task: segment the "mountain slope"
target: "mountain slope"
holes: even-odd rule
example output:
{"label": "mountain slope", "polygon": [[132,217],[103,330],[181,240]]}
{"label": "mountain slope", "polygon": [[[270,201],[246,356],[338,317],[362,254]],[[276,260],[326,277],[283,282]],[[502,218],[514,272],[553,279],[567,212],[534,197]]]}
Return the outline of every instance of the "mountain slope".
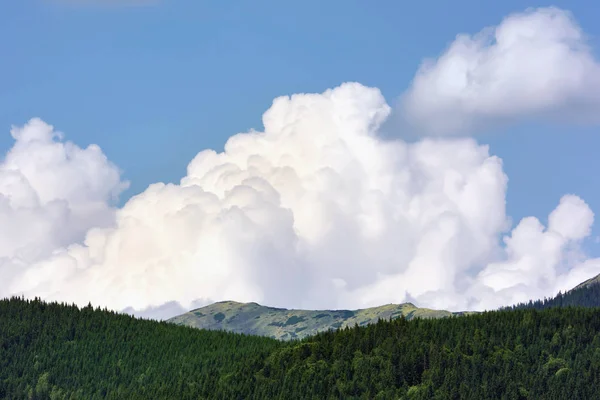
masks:
{"label": "mountain slope", "polygon": [[529,308],[542,309],[558,307],[600,307],[600,275],[587,280],[568,291],[563,293],[558,293],[555,297],[542,299],[519,304],[509,307],[505,307],[508,309],[514,309]]}
{"label": "mountain slope", "polygon": [[594,285],[600,284],[600,274],[599,274],[585,281],[574,287],[571,291],[587,287]]}
{"label": "mountain slope", "polygon": [[409,320],[416,317],[427,318],[439,318],[462,314],[419,308],[410,303],[398,304],[391,304],[378,307],[356,310],[299,310],[268,307],[253,303],[240,303],[232,301],[224,301],[200,308],[167,320],[176,324],[211,330],[224,330],[239,333],[264,336],[282,340],[299,339],[332,329],[366,325],[374,323],[381,319],[387,320],[403,316]]}
{"label": "mountain slope", "polygon": [[[247,377],[244,373],[260,368],[264,359],[275,349],[282,346],[283,342],[263,337],[246,336],[224,332],[199,330],[151,320],[138,319],[129,315],[87,307],[81,308],[71,305],[13,298],[0,300],[0,399],[179,399],[250,398],[243,395],[252,391],[252,377]],[[221,380],[227,376],[240,376],[238,386]]]}
{"label": "mountain slope", "polygon": [[[475,312],[463,312],[453,313],[448,311],[419,308],[410,303],[385,305],[378,307],[356,310],[298,310],[268,307],[253,303],[240,303],[232,301],[225,301],[212,304],[169,319],[168,321],[175,324],[210,330],[223,330],[238,333],[265,336],[281,340],[299,339],[332,329],[367,325],[375,323],[380,319],[394,319],[402,315],[409,320],[417,317],[424,318],[441,318],[456,315],[471,314]],[[568,291],[551,298],[537,300],[501,308],[508,309],[533,308],[538,309],[569,306],[600,307],[600,274],[585,281]]]}

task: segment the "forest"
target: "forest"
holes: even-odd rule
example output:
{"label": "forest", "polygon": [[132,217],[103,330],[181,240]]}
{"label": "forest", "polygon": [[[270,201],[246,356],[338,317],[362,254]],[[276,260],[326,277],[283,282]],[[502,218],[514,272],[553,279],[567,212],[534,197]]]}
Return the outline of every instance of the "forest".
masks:
{"label": "forest", "polygon": [[374,399],[595,399],[600,385],[600,313],[598,309],[581,307],[521,308],[439,319],[396,319],[365,326],[326,332],[298,341],[282,342],[269,338],[203,330],[143,319],[96,308],[46,302],[13,297],[0,301],[0,398],[17,399]]}

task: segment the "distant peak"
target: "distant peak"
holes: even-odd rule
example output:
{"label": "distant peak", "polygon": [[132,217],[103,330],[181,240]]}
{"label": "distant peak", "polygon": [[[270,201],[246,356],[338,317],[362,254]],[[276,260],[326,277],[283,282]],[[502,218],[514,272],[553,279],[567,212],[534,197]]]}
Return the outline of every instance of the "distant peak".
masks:
{"label": "distant peak", "polygon": [[191,312],[196,311],[204,309],[209,309],[216,306],[223,306],[246,307],[250,306],[253,307],[261,307],[266,309],[282,311],[314,311],[333,312],[356,311],[368,309],[379,309],[383,307],[387,308],[392,307],[403,307],[403,306],[415,308],[420,308],[411,302],[399,303],[390,303],[383,305],[368,308],[348,310],[344,309],[311,309],[313,310],[298,308],[299,309],[294,308],[290,309],[286,308],[276,307],[263,305],[256,302],[240,302],[232,300],[223,300],[189,311]]}
{"label": "distant peak", "polygon": [[593,276],[595,277],[590,278],[571,289],[571,291],[578,289],[579,289],[600,283],[600,275]]}

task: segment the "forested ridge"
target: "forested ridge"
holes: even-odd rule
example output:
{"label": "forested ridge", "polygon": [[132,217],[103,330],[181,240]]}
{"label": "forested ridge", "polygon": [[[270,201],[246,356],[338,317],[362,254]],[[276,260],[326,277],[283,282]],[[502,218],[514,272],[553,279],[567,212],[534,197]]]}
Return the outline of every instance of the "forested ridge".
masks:
{"label": "forested ridge", "polygon": [[78,310],[77,306],[14,298],[0,301],[0,398],[17,399],[25,398],[42,399],[91,399],[100,398],[123,399],[185,399],[214,398],[210,395],[216,393],[222,398],[237,398],[237,393],[249,393],[251,380],[231,382],[226,377],[261,368],[265,356],[282,345],[277,340],[261,337],[254,337],[215,331],[204,331],[157,321],[137,319],[128,315],[87,307]]}
{"label": "forested ridge", "polygon": [[555,307],[581,306],[586,307],[600,307],[600,283],[594,283],[584,286],[578,287],[572,290],[563,293],[559,292],[554,298],[546,298],[526,303],[522,303],[506,308],[509,309],[519,309],[528,308],[543,309]]}
{"label": "forested ridge", "polygon": [[0,301],[0,398],[67,399],[348,399],[600,399],[600,310],[594,308],[568,307],[506,310],[434,320],[419,319],[408,321],[403,318],[318,334],[300,341],[281,342],[268,338],[190,328],[162,322],[142,320],[89,306],[78,310],[76,306],[13,298]]}

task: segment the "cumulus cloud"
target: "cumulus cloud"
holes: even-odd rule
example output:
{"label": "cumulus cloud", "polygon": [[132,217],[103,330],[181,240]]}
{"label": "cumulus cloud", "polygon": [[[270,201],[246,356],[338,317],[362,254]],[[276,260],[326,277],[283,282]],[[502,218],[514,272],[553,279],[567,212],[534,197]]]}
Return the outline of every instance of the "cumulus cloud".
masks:
{"label": "cumulus cloud", "polygon": [[600,104],[600,63],[595,58],[580,27],[568,11],[550,7],[529,10],[508,16],[497,27],[489,27],[474,35],[460,34],[443,54],[436,59],[426,60],[419,69],[410,87],[401,99],[400,110],[407,121],[422,132],[432,134],[462,134],[474,130],[481,129],[491,123],[504,123],[525,118],[546,117],[598,123],[598,108]]}
{"label": "cumulus cloud", "polygon": [[12,127],[11,134],[16,142],[0,165],[0,219],[2,223],[0,231],[0,295],[6,295],[12,281],[34,263],[45,259],[58,249],[83,239],[90,228],[111,226],[114,222],[114,209],[110,206],[128,183],[121,181],[119,170],[106,157],[98,146],[92,145],[83,149],[70,142],[62,142],[62,134],[49,125],[38,119],[33,119],[22,127]]}
{"label": "cumulus cloud", "polygon": [[[523,302],[552,294],[559,290],[568,290],[580,282],[572,281],[574,277],[600,274],[600,260],[588,260],[578,251],[579,259],[573,257],[571,251],[575,245],[575,251],[581,240],[589,236],[595,215],[583,200],[573,195],[565,195],[557,207],[549,216],[549,224],[546,229],[535,217],[524,218],[505,240],[505,250],[507,257],[505,261],[492,263],[478,274],[478,282],[493,290],[494,295],[482,300],[482,304],[490,308],[517,301]],[[472,288],[473,296],[477,295],[476,288]]]}
{"label": "cumulus cloud", "polygon": [[[160,317],[216,300],[254,301],[277,306],[315,308],[352,308],[412,300],[423,306],[450,309],[482,309],[555,293],[566,282],[600,273],[600,261],[586,259],[578,244],[589,235],[594,215],[585,202],[572,194],[564,197],[550,216],[547,229],[535,217],[524,218],[500,243],[500,238],[510,227],[505,211],[506,178],[501,161],[473,139],[427,139],[414,143],[382,139],[377,131],[392,111],[378,89],[349,82],[320,94],[302,94],[277,98],[263,117],[264,129],[231,136],[222,153],[204,149],[192,160],[179,184],[155,183],[114,212],[107,204],[123,187],[118,172],[94,145],[84,150],[57,140],[51,128],[37,119],[12,133],[17,142],[0,168],[5,220],[0,240],[2,254],[0,295],[17,294],[95,305]],[[37,242],[44,251],[33,255]],[[58,212],[51,208],[57,202],[62,205]],[[18,235],[10,232],[17,227],[23,230]]]}

